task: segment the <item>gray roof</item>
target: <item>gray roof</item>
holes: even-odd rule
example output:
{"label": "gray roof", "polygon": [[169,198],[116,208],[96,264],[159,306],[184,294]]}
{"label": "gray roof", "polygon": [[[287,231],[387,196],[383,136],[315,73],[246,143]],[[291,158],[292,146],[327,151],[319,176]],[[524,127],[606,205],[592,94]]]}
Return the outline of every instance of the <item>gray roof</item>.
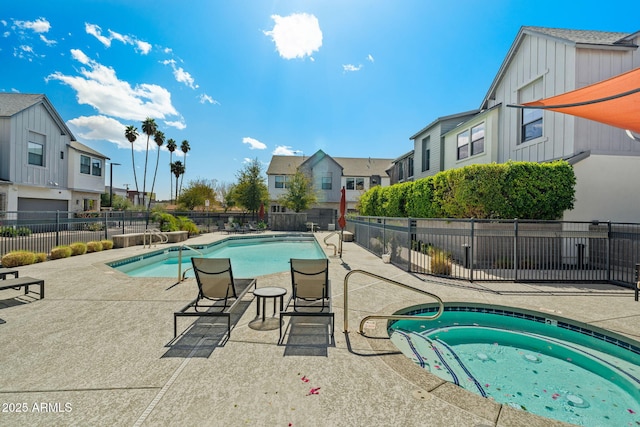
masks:
{"label": "gray roof", "polygon": [[556,39],[568,44],[580,45],[583,47],[596,47],[600,46],[604,49],[637,49],[638,46],[634,44],[634,40],[640,35],[640,32],[629,33],[623,32],[613,32],[586,30],[577,30],[541,27],[529,26],[522,26],[501,65],[481,104],[480,109],[486,108],[487,102],[494,94],[494,91],[506,71],[518,48],[521,42],[525,36],[539,37]]}
{"label": "gray roof", "polygon": [[[330,157],[343,168],[343,176],[370,176],[374,175],[387,176],[386,170],[391,166],[393,159],[373,158],[359,158],[337,157]],[[310,157],[273,155],[267,171],[267,175],[292,175],[296,173],[298,167]]]}
{"label": "gray roof", "polygon": [[9,93],[0,93],[0,117],[10,117],[44,100],[44,94],[31,94]]}
{"label": "gray roof", "polygon": [[109,159],[109,157],[107,157],[103,154],[79,142],[72,140],[70,143],[71,148],[84,153],[92,155],[92,156],[104,159]]}
{"label": "gray roof", "polygon": [[611,46],[622,45],[632,45],[631,41],[626,38],[631,34],[624,32],[613,32],[586,30],[577,30],[528,26],[524,26],[521,31],[549,36],[580,44],[607,45]]}

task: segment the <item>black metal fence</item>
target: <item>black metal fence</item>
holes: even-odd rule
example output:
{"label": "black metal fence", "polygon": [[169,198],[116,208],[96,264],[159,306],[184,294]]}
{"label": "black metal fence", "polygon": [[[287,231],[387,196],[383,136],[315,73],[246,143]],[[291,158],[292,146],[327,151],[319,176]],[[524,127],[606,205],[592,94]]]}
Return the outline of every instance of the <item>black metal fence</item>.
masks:
{"label": "black metal fence", "polygon": [[[7,253],[17,250],[26,250],[35,252],[48,253],[55,247],[61,245],[66,245],[76,242],[87,242],[96,240],[109,239],[114,235],[143,232],[147,229],[156,229],[161,228],[159,224],[151,220],[151,216],[145,211],[68,212],[64,211],[6,211],[0,213],[0,257]],[[168,212],[175,216],[182,216],[191,219],[202,232],[210,232],[218,230],[222,224],[232,217],[238,222],[245,222],[251,220],[251,216],[247,214],[235,213],[189,212]]]}
{"label": "black metal fence", "polygon": [[356,217],[349,220],[347,228],[354,233],[356,242],[378,256],[388,254],[392,263],[408,271],[472,281],[528,281],[612,283],[632,287],[634,282],[635,266],[640,260],[640,224],[600,222],[533,221],[521,220],[429,219],[365,217]]}

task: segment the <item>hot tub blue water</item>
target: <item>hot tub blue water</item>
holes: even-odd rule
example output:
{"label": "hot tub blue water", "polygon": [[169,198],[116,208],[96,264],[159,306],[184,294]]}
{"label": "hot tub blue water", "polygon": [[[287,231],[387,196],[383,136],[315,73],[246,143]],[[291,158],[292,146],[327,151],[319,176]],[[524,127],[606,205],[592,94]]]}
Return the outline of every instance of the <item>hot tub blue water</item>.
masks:
{"label": "hot tub blue water", "polygon": [[[428,371],[468,390],[512,407],[562,421],[585,426],[640,426],[640,344],[602,330],[592,330],[588,326],[534,312],[521,312],[514,308],[473,305],[469,306],[447,306],[444,314],[435,321],[396,321],[389,329],[391,339],[404,354]],[[434,309],[428,308],[417,311],[432,314]]]}
{"label": "hot tub blue water", "polygon": [[[231,258],[234,277],[252,277],[288,271],[290,258],[302,258],[309,259],[326,258],[324,251],[313,237],[308,237],[301,235],[276,235],[261,237],[232,237],[204,246],[194,246],[195,251],[188,247],[183,247],[181,272],[186,272],[186,277],[193,277],[190,258],[194,256],[199,257]],[[167,249],[107,264],[133,277],[178,277],[179,261],[179,247],[172,247]]]}

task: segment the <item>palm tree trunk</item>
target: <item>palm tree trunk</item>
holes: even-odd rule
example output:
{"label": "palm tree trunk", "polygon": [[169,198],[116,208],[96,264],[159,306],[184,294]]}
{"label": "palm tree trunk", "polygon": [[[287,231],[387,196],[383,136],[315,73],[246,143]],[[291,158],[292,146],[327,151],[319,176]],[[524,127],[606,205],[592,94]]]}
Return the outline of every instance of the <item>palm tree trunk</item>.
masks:
{"label": "palm tree trunk", "polygon": [[150,135],[147,135],[147,141],[145,159],[145,163],[143,181],[143,188],[142,203],[143,207],[146,203],[145,204],[146,190],[146,179],[147,169],[148,159],[149,143]]}
{"label": "palm tree trunk", "polygon": [[134,179],[136,191],[136,196],[138,200],[138,204],[140,204],[140,198],[138,185],[136,171],[135,166],[135,162],[133,145],[132,143],[132,162],[134,175]]}
{"label": "palm tree trunk", "polygon": [[186,163],[187,153],[185,153],[184,156],[184,171],[181,175],[180,184],[180,193],[181,193],[183,181],[184,175],[186,171]]}
{"label": "palm tree trunk", "polygon": [[158,168],[160,151],[160,147],[158,147],[158,150],[156,163],[153,180],[150,194],[151,194],[149,198],[147,210],[151,209],[150,208],[151,200],[151,195],[153,194],[154,190],[157,173]]}
{"label": "palm tree trunk", "polygon": [[[172,174],[170,170],[170,199],[172,198],[173,194],[173,185]],[[170,166],[172,163],[172,153],[170,150]],[[170,201],[172,202],[171,199]]]}

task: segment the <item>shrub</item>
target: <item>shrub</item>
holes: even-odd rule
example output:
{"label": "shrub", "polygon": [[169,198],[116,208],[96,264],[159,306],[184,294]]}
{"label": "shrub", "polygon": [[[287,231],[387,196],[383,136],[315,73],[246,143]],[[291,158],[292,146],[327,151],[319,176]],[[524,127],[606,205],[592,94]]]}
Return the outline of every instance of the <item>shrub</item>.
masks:
{"label": "shrub", "polygon": [[164,232],[179,231],[178,222],[174,216],[168,213],[162,212],[154,212],[152,215],[152,221],[159,223],[160,230]]}
{"label": "shrub", "polygon": [[55,260],[55,259],[59,259],[71,257],[72,253],[72,250],[70,246],[57,246],[52,249],[50,255],[50,259]]}
{"label": "shrub", "polygon": [[32,230],[27,227],[21,227],[16,230],[16,234],[19,236],[29,236],[32,234]]}
{"label": "shrub", "polygon": [[17,234],[17,232],[15,228],[9,226],[5,226],[0,228],[0,236],[3,237],[15,237]]}
{"label": "shrub", "polygon": [[20,250],[18,251],[12,251],[4,255],[1,260],[2,266],[7,268],[18,267],[18,266],[34,264],[36,261],[36,255],[32,252]]}
{"label": "shrub", "polygon": [[87,244],[86,244],[82,242],[75,242],[69,245],[72,251],[72,256],[81,255],[86,253],[87,251]]}
{"label": "shrub", "polygon": [[92,222],[87,225],[87,229],[90,231],[103,231],[104,229],[104,223],[100,222]]}
{"label": "shrub", "polygon": [[196,225],[192,220],[188,218],[183,216],[179,216],[178,218],[177,216],[177,224],[179,228],[179,230],[184,231],[188,231],[189,235],[198,234],[200,234],[200,231]]}
{"label": "shrub", "polygon": [[103,250],[103,246],[101,242],[99,241],[91,241],[87,243],[87,252],[91,253],[96,252],[102,251]]}
{"label": "shrub", "polygon": [[113,248],[113,241],[111,240],[101,240],[100,242],[102,245],[102,249],[105,250],[109,250]]}
{"label": "shrub", "polygon": [[573,209],[575,196],[575,176],[572,166],[565,161],[558,161],[546,163],[508,161],[500,164],[476,164],[440,172],[435,175],[407,183],[398,184],[388,187],[373,187],[362,195],[359,202],[360,215],[368,216],[430,218],[477,218],[481,219],[512,218],[551,220],[559,219],[564,211]]}
{"label": "shrub", "polygon": [[452,267],[451,254],[448,253],[436,248],[430,247],[428,252],[431,257],[430,262],[431,272],[432,274],[447,275],[451,275]]}
{"label": "shrub", "polygon": [[47,261],[48,257],[48,254],[42,252],[34,254],[36,258],[35,262],[38,263],[44,262]]}

